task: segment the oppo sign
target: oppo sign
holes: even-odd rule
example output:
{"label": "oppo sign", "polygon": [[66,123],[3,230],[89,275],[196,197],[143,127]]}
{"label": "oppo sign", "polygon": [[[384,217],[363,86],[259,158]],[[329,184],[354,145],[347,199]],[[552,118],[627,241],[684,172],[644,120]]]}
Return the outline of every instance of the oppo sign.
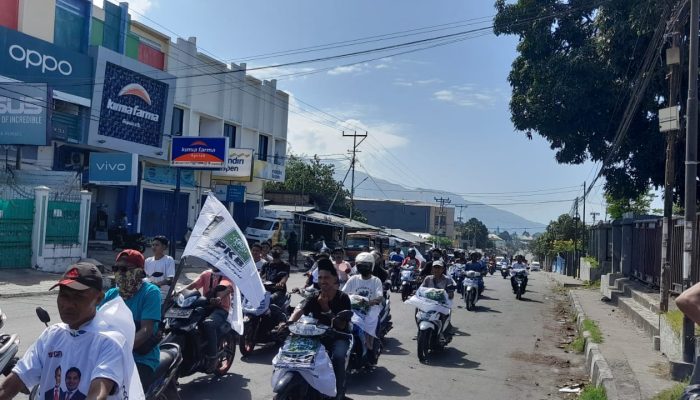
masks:
{"label": "oppo sign", "polygon": [[26,49],[17,44],[15,44],[9,47],[8,52],[11,58],[16,61],[24,63],[25,69],[40,68],[42,73],[58,71],[62,75],[67,76],[71,75],[73,71],[71,63],[65,60],[58,60],[53,56],[42,54],[36,50]]}

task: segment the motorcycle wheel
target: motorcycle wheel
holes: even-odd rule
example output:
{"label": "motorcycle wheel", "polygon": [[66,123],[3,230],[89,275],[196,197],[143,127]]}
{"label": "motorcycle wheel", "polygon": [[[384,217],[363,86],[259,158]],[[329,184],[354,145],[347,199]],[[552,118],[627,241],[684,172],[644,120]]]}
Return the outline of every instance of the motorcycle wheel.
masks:
{"label": "motorcycle wheel", "polygon": [[170,382],[163,392],[155,399],[158,400],[180,400],[180,398],[179,393],[178,393],[176,384],[174,382]]}
{"label": "motorcycle wheel", "polygon": [[427,355],[429,350],[429,346],[431,333],[430,330],[423,330],[419,332],[417,340],[417,350],[418,358],[421,363],[425,363],[427,359]]}
{"label": "motorcycle wheel", "polygon": [[520,287],[518,287],[516,291],[516,298],[517,300],[521,300],[522,298],[522,288]]}
{"label": "motorcycle wheel", "polygon": [[244,336],[240,338],[239,349],[242,357],[250,355],[253,351],[255,347],[255,342],[254,333],[252,330],[244,331]]}
{"label": "motorcycle wheel", "polygon": [[285,387],[281,392],[274,395],[272,400],[319,400],[323,398],[318,393],[318,392],[310,388],[307,383],[307,386],[301,385],[296,385]]}
{"label": "motorcycle wheel", "polygon": [[466,297],[466,309],[469,311],[473,311],[474,307],[473,293],[469,292],[468,293]]}
{"label": "motorcycle wheel", "polygon": [[403,285],[401,291],[402,301],[406,301],[408,299],[409,295],[410,289],[409,285]]}
{"label": "motorcycle wheel", "polygon": [[236,347],[236,335],[232,332],[224,336],[220,344],[224,351],[214,372],[214,374],[218,376],[222,376],[226,374],[230,369],[233,363],[235,357]]}

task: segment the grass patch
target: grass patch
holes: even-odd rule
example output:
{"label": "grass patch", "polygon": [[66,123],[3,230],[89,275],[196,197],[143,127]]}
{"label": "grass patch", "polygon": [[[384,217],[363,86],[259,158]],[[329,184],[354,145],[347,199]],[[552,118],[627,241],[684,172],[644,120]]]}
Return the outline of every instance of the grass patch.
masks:
{"label": "grass patch", "polygon": [[[683,313],[679,310],[671,310],[663,314],[669,324],[671,328],[677,335],[681,335],[682,331],[683,323]],[[700,327],[697,325],[695,325],[695,334],[700,336]]]}
{"label": "grass patch", "polygon": [[602,387],[598,387],[590,385],[585,387],[581,394],[579,398],[582,400],[607,400],[605,389]]}
{"label": "grass patch", "polygon": [[590,340],[594,343],[603,343],[603,338],[602,333],[596,322],[589,319],[584,319],[582,326],[582,331],[589,331],[590,335]]}
{"label": "grass patch", "polygon": [[585,349],[585,341],[583,337],[582,336],[578,336],[569,345],[571,349],[572,350],[578,353],[583,353]]}
{"label": "grass patch", "polygon": [[589,289],[600,289],[601,283],[600,279],[595,281],[584,281],[583,283],[583,287]]}
{"label": "grass patch", "polygon": [[673,386],[661,392],[652,398],[652,400],[675,400],[680,399],[682,395],[686,386],[687,386],[688,382],[684,382],[678,383]]}
{"label": "grass patch", "polygon": [[589,263],[589,264],[592,269],[596,269],[599,268],[599,264],[597,259],[594,257],[590,256],[586,256],[585,258],[584,256],[584,260]]}

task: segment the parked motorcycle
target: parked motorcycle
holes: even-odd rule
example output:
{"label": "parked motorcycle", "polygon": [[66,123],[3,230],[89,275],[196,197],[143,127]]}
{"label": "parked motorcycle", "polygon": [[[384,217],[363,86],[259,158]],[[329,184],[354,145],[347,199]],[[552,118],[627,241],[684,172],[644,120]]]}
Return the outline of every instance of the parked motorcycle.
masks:
{"label": "parked motorcycle", "polygon": [[243,357],[251,354],[257,344],[272,343],[280,345],[283,343],[286,336],[286,332],[281,332],[275,329],[280,322],[285,322],[290,314],[289,309],[291,298],[289,294],[286,295],[283,307],[270,302],[271,293],[274,288],[275,284],[271,282],[265,282],[264,285],[266,290],[265,297],[262,303],[256,306],[244,299],[243,304],[244,328],[244,334],[239,343],[240,352]]}
{"label": "parked motorcycle", "polygon": [[[327,326],[319,324],[317,320],[309,316],[302,316],[297,322],[289,326],[290,334],[276,356],[273,360],[274,373],[271,379],[275,400],[290,400],[294,399],[303,400],[307,399],[318,400],[334,396],[336,390],[335,385],[335,380],[329,377],[334,376],[329,356],[321,342],[323,338],[329,335],[346,335],[351,342],[346,360],[350,360],[350,351],[354,346],[352,335],[337,331]],[[336,319],[350,321],[353,311],[346,310],[337,314]]]}
{"label": "parked motorcycle", "polygon": [[120,226],[109,229],[109,235],[112,239],[112,250],[114,251],[118,249],[134,249],[143,253],[146,249],[147,243],[145,236],[141,233],[129,233],[126,227],[122,226]]}
{"label": "parked motorcycle", "polygon": [[525,291],[525,277],[527,273],[526,269],[513,269],[512,271],[515,284],[516,298],[520,301]]}
{"label": "parked motorcycle", "polygon": [[417,345],[417,353],[420,362],[425,363],[430,352],[443,349],[451,340],[451,335],[445,333],[449,325],[451,310],[451,302],[448,297],[448,291],[456,290],[454,286],[450,285],[446,290],[440,289],[422,287],[405,303],[415,306],[417,310],[415,317],[418,326]]}
{"label": "parked motorcycle", "polygon": [[[176,344],[180,347],[183,359],[178,369],[178,376],[182,377],[191,375],[198,372],[206,372],[205,339],[201,332],[201,324],[211,311],[211,306],[207,297],[202,295],[198,290],[181,290],[174,305],[166,311],[165,316],[166,325],[165,330],[167,334],[161,342],[161,346],[168,344]],[[221,324],[218,334],[219,341],[217,353],[218,363],[214,371],[215,376],[224,376],[231,367],[235,357],[237,335],[229,323]],[[217,285],[214,289],[215,293],[227,288],[222,285]]]}
{"label": "parked motorcycle", "polygon": [[[20,341],[17,334],[12,334],[0,333],[0,372],[5,376],[9,375],[18,360],[16,356]],[[7,318],[5,314],[0,309],[0,329],[2,329]]]}
{"label": "parked motorcycle", "polygon": [[401,278],[401,291],[402,301],[408,299],[417,288],[416,267],[407,265],[401,267],[400,280]]}
{"label": "parked motorcycle", "polygon": [[390,289],[393,292],[398,292],[401,288],[401,269],[400,262],[392,261],[389,263]]}
{"label": "parked motorcycle", "polygon": [[478,278],[482,275],[478,272],[469,270],[471,271],[465,271],[464,275],[463,286],[464,286],[463,297],[465,304],[467,310],[471,311],[475,310],[475,305],[479,298],[480,294]]}

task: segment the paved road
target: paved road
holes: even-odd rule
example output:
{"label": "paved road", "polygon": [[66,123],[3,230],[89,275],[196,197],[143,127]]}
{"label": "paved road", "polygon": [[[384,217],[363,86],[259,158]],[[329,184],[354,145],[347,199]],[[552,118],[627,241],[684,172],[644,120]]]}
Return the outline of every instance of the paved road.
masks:
{"label": "paved road", "polygon": [[[570,327],[562,321],[562,296],[551,289],[551,282],[541,273],[531,273],[529,290],[523,301],[516,301],[508,283],[498,275],[486,277],[485,298],[481,299],[476,312],[467,312],[457,300],[452,322],[459,332],[448,348],[430,359],[430,365],[419,364],[416,354],[415,327],[412,308],[401,303],[399,294],[392,294],[392,311],[395,324],[386,341],[386,353],[380,358],[378,368],[373,372],[354,375],[349,380],[348,395],[354,399],[386,399],[399,397],[422,398],[490,398],[551,399],[561,398],[556,388],[571,378],[575,383],[582,379],[581,356],[566,353],[557,346]],[[230,373],[219,381],[199,374],[181,380],[181,397],[186,400],[235,398],[240,400],[272,398],[270,383],[271,363],[276,349],[261,349],[243,361],[237,356]],[[43,326],[34,315],[34,308],[41,305],[56,317],[55,296],[8,299],[0,304],[9,317],[4,331],[21,333],[22,351],[41,333]],[[298,286],[302,281],[301,274],[293,274],[291,287]]]}

